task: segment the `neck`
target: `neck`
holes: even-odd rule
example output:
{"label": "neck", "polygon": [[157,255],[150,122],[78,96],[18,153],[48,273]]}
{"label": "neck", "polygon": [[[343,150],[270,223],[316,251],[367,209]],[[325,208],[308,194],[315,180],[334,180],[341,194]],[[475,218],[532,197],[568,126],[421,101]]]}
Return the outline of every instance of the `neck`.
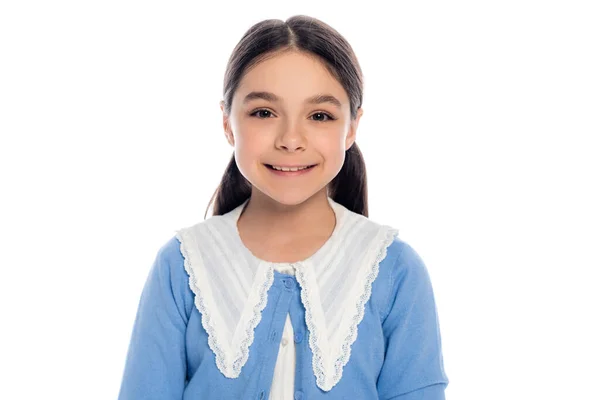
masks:
{"label": "neck", "polygon": [[281,203],[254,189],[248,202],[238,220],[238,227],[243,227],[264,240],[280,243],[290,241],[296,238],[316,235],[321,236],[329,236],[336,224],[335,214],[328,201],[326,188],[298,204],[289,205]]}

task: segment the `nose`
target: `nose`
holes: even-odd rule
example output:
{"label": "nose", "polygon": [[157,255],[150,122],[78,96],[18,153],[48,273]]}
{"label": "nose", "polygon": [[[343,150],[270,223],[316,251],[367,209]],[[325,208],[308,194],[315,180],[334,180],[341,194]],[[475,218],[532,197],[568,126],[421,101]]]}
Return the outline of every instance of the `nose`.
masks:
{"label": "nose", "polygon": [[282,134],[278,136],[276,144],[277,148],[283,149],[287,151],[295,151],[299,149],[304,149],[306,146],[306,139],[300,130],[292,126],[290,127],[286,127]]}

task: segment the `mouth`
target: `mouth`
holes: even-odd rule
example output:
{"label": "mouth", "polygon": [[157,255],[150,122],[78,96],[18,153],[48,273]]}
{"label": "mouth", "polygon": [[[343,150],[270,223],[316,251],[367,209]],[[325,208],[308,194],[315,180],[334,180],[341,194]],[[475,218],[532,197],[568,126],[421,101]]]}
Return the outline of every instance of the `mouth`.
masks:
{"label": "mouth", "polygon": [[287,168],[286,167],[287,171],[280,169],[276,169],[273,165],[265,164],[264,164],[271,172],[277,175],[284,176],[293,176],[302,175],[312,170],[316,166],[319,164],[316,164],[301,168],[302,169],[291,170]]}

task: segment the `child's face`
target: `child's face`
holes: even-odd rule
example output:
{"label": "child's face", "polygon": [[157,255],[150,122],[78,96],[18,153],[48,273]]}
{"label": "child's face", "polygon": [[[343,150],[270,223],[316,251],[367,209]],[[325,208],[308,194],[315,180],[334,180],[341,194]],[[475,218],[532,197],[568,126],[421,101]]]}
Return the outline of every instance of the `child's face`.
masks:
{"label": "child's face", "polygon": [[[349,99],[343,87],[318,60],[297,52],[286,52],[261,62],[247,71],[233,97],[230,116],[224,114],[223,121],[227,140],[234,148],[238,167],[243,175],[254,187],[273,199],[284,204],[299,204],[325,188],[338,173],[343,165],[345,152],[354,143],[358,122],[363,111],[359,108],[356,120],[351,120]],[[283,166],[288,165],[317,165],[305,173],[294,176],[283,176],[274,172],[264,164]],[[339,107],[329,102],[314,104],[305,101],[318,94],[332,96],[340,102]],[[252,92],[267,92],[276,95],[280,100],[255,98],[245,102],[246,96]]]}

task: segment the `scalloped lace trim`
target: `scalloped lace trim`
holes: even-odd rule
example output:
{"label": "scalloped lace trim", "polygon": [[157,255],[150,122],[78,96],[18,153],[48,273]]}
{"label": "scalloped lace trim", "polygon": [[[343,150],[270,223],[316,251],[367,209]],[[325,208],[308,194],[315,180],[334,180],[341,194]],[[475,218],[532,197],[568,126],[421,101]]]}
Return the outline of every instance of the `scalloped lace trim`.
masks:
{"label": "scalloped lace trim", "polygon": [[379,264],[387,256],[387,249],[399,232],[397,229],[385,226],[384,235],[379,240],[379,249],[370,267],[370,271],[359,297],[354,304],[355,310],[349,330],[342,344],[342,354],[336,355],[332,376],[326,372],[331,370],[324,363],[323,351],[327,351],[319,346],[319,339],[322,333],[315,322],[315,311],[313,305],[317,302],[312,291],[319,288],[310,288],[303,269],[298,269],[297,274],[301,289],[301,298],[306,310],[306,320],[310,335],[309,345],[313,353],[312,365],[318,387],[325,391],[330,391],[341,379],[344,366],[348,363],[351,352],[351,346],[357,338],[358,326],[363,319],[365,306],[371,295],[372,285],[379,272]]}
{"label": "scalloped lace trim", "polygon": [[244,332],[244,336],[239,346],[238,353],[242,353],[233,363],[233,370],[231,376],[224,373],[225,376],[232,378],[238,377],[249,356],[249,348],[254,340],[254,331],[262,317],[262,313],[267,303],[267,293],[274,280],[273,266],[269,266],[265,272],[266,276],[261,286],[259,300],[253,307],[253,316],[246,326]]}
{"label": "scalloped lace trim", "polygon": [[[228,346],[225,351],[223,345],[220,341],[213,323],[211,319],[211,310],[205,306],[203,294],[199,286],[195,270],[192,264],[191,255],[186,246],[185,236],[187,232],[181,230],[176,233],[177,238],[180,242],[180,250],[184,258],[184,267],[189,276],[189,286],[195,296],[195,305],[200,312],[202,325],[208,334],[208,343],[210,348],[216,356],[216,365],[223,375],[229,378],[237,378],[240,374],[242,369],[249,357],[249,349],[254,339],[254,330],[259,323],[262,317],[262,313],[267,303],[267,293],[273,282],[274,278],[273,267],[269,265],[265,271],[265,275],[259,291],[259,298],[257,303],[252,307],[253,311],[253,316],[248,322],[244,329],[244,334],[241,341],[238,345],[233,344],[232,348],[236,348],[236,358],[232,361],[231,351]],[[203,263],[199,257],[194,257],[194,263]],[[199,268],[201,264],[198,264],[196,268]]]}

